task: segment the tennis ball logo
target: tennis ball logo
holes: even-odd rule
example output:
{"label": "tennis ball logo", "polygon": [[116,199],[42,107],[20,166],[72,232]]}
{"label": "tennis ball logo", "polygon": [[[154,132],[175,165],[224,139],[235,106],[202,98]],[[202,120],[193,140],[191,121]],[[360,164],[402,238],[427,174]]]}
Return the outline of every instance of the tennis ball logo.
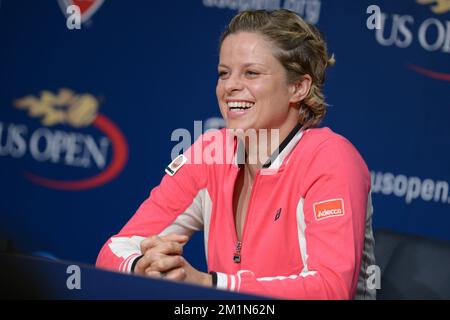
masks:
{"label": "tennis ball logo", "polygon": [[66,124],[76,128],[86,127],[92,124],[98,113],[99,102],[92,94],[75,94],[72,90],[66,89],[61,89],[57,95],[49,91],[42,91],[40,97],[30,95],[15,101],[15,106],[20,109],[28,110],[30,117],[40,118],[42,126],[52,126],[60,124]]}
{"label": "tennis ball logo", "polygon": [[96,98],[89,94],[85,94],[87,95],[82,95],[74,99],[73,100],[72,104],[68,107],[66,115],[67,123],[75,127],[84,127],[90,125],[96,117],[98,108],[98,103]]}

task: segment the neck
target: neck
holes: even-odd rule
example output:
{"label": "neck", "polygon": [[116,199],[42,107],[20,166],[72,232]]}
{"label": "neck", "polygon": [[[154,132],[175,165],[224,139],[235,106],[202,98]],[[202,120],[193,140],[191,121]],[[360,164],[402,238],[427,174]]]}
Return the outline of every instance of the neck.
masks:
{"label": "neck", "polygon": [[281,143],[285,140],[298,124],[298,121],[282,128],[276,129],[259,130],[255,135],[246,134],[244,138],[245,140],[245,165],[252,177],[255,175],[256,171],[262,168],[262,167],[279,148]]}

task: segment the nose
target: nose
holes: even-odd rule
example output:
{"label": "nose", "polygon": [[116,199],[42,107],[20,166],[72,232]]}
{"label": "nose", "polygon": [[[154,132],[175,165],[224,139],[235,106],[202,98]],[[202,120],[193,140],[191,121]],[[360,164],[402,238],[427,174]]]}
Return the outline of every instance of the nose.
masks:
{"label": "nose", "polygon": [[230,94],[236,91],[241,91],[244,87],[244,86],[238,74],[232,74],[228,77],[229,78],[225,80],[224,87],[227,94]]}

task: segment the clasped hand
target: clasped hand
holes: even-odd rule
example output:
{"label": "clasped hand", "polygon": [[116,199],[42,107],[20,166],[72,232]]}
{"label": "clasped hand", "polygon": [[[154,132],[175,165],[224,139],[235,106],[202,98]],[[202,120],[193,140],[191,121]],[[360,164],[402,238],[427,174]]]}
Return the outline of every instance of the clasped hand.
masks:
{"label": "clasped hand", "polygon": [[166,236],[161,236],[154,235],[144,239],[141,243],[140,248],[143,255],[136,264],[134,271],[137,274],[177,281],[182,281],[207,286],[212,286],[212,278],[210,274],[201,272],[197,270],[182,256],[183,252],[183,246],[189,238],[184,235],[179,235],[172,233]]}

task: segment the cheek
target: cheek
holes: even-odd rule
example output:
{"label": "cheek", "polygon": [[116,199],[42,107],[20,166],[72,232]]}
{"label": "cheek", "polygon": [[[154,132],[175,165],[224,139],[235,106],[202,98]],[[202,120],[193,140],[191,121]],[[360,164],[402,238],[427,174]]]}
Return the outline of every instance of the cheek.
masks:
{"label": "cheek", "polygon": [[254,85],[250,90],[252,94],[257,100],[265,105],[272,106],[272,107],[277,106],[284,103],[288,96],[288,92],[281,86],[275,83],[267,84],[261,83],[263,84]]}
{"label": "cheek", "polygon": [[218,80],[216,87],[216,96],[218,104],[219,110],[224,118],[226,117],[226,111],[222,101],[221,100],[223,97],[224,92],[223,85]]}
{"label": "cheek", "polygon": [[270,93],[266,91],[268,89],[266,84],[262,83],[250,83],[246,85],[246,93],[249,98],[256,101],[257,104],[264,104],[266,103],[268,98],[270,98]]}
{"label": "cheek", "polygon": [[261,108],[260,112],[263,117],[272,121],[279,121],[284,118],[289,109],[289,92],[287,91],[285,86],[275,83],[269,86],[259,87],[257,93],[255,92],[258,96],[261,103]]}

